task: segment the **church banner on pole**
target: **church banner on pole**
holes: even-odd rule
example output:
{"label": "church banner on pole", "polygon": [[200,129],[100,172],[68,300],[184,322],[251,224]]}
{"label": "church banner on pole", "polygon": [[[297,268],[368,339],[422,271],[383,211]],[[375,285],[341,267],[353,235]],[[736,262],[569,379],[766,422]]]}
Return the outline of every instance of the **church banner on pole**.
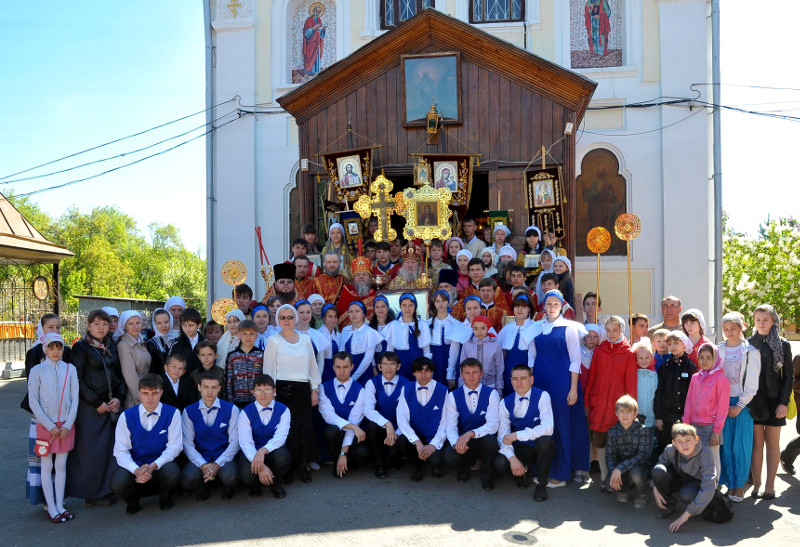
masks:
{"label": "church banner on pole", "polygon": [[450,190],[452,194],[450,206],[455,208],[459,207],[468,208],[471,196],[473,172],[472,161],[473,156],[469,154],[411,154],[421,158],[428,166],[431,179],[431,184],[435,189],[446,188]]}
{"label": "church banner on pole", "polygon": [[330,177],[337,196],[340,201],[354,202],[362,195],[368,193],[371,180],[372,168],[372,154],[374,147],[346,150],[322,155],[323,163]]}
{"label": "church banner on pole", "polygon": [[526,171],[525,176],[527,205],[529,217],[529,224],[539,227],[544,232],[553,232],[559,240],[565,236],[564,199],[562,185],[562,172],[559,166],[542,169],[533,169]]}

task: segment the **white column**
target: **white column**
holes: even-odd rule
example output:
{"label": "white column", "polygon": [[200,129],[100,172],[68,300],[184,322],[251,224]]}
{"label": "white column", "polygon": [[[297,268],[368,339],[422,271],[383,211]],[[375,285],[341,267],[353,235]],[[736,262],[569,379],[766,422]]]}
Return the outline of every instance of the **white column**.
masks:
{"label": "white column", "polygon": [[[674,294],[682,299],[684,309],[698,306],[708,317],[711,310],[710,277],[714,266],[708,261],[714,250],[709,245],[709,233],[713,233],[713,221],[709,194],[711,153],[710,146],[711,110],[698,105],[693,109],[661,106],[662,120],[661,143],[663,158],[662,166],[663,222],[664,239],[663,254],[664,265],[662,295]],[[665,97],[696,97],[690,87],[693,83],[710,82],[710,32],[707,1],[703,0],[659,0],[660,47],[661,57],[661,95]],[[700,100],[710,101],[710,87],[699,85]]]}

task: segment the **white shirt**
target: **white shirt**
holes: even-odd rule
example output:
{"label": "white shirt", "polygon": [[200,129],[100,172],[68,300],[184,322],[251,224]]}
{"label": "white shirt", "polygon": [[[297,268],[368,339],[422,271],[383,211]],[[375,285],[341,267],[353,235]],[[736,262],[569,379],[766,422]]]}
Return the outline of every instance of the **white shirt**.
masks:
{"label": "white shirt", "polygon": [[314,352],[312,341],[310,336],[298,334],[298,342],[290,344],[279,332],[269,338],[264,352],[263,371],[271,376],[276,380],[304,382],[310,382],[312,390],[317,388],[321,382],[321,373]]}
{"label": "white shirt", "polygon": [[476,439],[489,435],[493,435],[497,433],[499,425],[499,418],[498,409],[500,398],[496,391],[479,384],[475,390],[471,390],[465,385],[449,393],[446,399],[445,410],[447,421],[447,439],[453,447],[460,436],[458,432],[458,412],[455,397],[462,397],[466,394],[466,403],[471,414],[475,413],[482,389],[490,389],[489,402],[484,417],[485,421],[484,425],[473,430]]}
{"label": "white shirt", "polygon": [[[376,407],[377,403],[377,399],[375,386],[372,381],[368,381],[364,389],[363,398],[363,403],[364,417],[381,427],[385,427],[389,420],[382,416],[378,411]],[[396,375],[391,381],[387,380],[382,376],[380,378],[380,383],[383,387],[385,395],[391,396],[398,385],[400,376]],[[388,383],[391,385],[386,385]]]}
{"label": "white shirt", "polygon": [[178,393],[180,380],[180,376],[177,380],[173,381],[171,377],[168,375],[166,375],[169,382],[172,387],[173,391],[177,396]]}
{"label": "white shirt", "polygon": [[[401,434],[405,435],[409,442],[414,443],[418,440],[420,440],[410,423],[410,411],[405,399],[404,391],[399,397],[397,409],[397,416],[398,428]],[[416,394],[418,402],[423,405],[427,404],[434,391],[437,384],[436,380],[431,380],[426,386],[422,386],[417,382],[407,385],[404,389],[413,389]],[[437,450],[441,449],[446,439],[446,427],[447,425],[446,414],[443,408],[439,425],[435,435],[429,444],[433,445]],[[417,389],[421,387],[427,387],[427,389]],[[438,410],[435,406],[433,410]]]}
{"label": "white shirt", "polygon": [[[516,432],[518,441],[531,441],[543,436],[552,435],[554,424],[550,398],[548,392],[542,392],[538,405],[540,424]],[[499,448],[499,452],[509,459],[514,456],[513,445],[506,445],[501,440],[511,432],[510,425],[510,417],[506,404],[501,402],[499,406],[499,426],[497,435]],[[524,396],[514,393],[515,404],[513,413],[515,417],[522,417],[527,413],[531,394],[531,389]]]}
{"label": "white shirt", "polygon": [[197,334],[193,337],[189,339],[192,349],[194,349],[199,340],[199,334],[195,333]]}
{"label": "white shirt", "polygon": [[374,364],[374,356],[376,348],[385,340],[375,329],[370,327],[367,323],[363,323],[360,327],[355,328],[351,325],[344,327],[339,337],[339,350],[344,351],[349,340],[352,355],[363,354],[363,358],[357,369],[353,371],[352,379],[357,380],[364,374],[368,372],[370,367]]}
{"label": "white shirt", "polygon": [[[220,428],[228,428],[228,448],[214,461],[221,467],[232,460],[239,451],[238,428],[238,422],[239,408],[233,406],[229,422],[220,423]],[[184,410],[182,417],[182,427],[183,449],[190,462],[199,467],[208,463],[196,448],[194,443],[195,435],[194,424],[187,413],[188,407]],[[215,399],[211,407],[207,407],[202,399],[197,404],[207,426],[213,426],[221,407],[219,399]]]}
{"label": "white shirt", "polygon": [[[290,422],[290,412],[288,407],[283,413],[277,426],[273,436],[263,447],[256,447],[254,443],[251,424],[246,412],[242,411],[239,413],[238,424],[238,428],[239,444],[242,452],[249,461],[252,461],[259,449],[266,448],[268,452],[272,452],[284,445],[289,432]],[[268,407],[264,407],[256,401],[251,404],[255,404],[259,416],[263,425],[267,425],[272,418],[272,414],[276,408],[274,399]],[[263,411],[264,408],[269,408],[269,411]]]}
{"label": "white shirt", "polygon": [[[432,322],[433,326],[431,330],[431,345],[442,345],[449,344],[449,349],[446,373],[446,379],[451,380],[455,380],[461,348],[458,340],[464,338],[463,327],[453,316],[449,315],[443,320],[435,317],[428,323]],[[444,334],[442,331],[444,326]],[[472,333],[470,328],[470,335]]]}
{"label": "white shirt", "polygon": [[[130,453],[132,445],[130,432],[126,422],[126,413],[122,412],[118,420],[115,431],[115,440],[113,454],[119,466],[124,468],[133,473],[138,469],[139,465],[134,462]],[[176,458],[182,450],[182,431],[180,411],[176,409],[172,419],[166,430],[159,431],[157,435],[167,435],[166,447],[162,453],[154,462],[159,469]],[[161,416],[163,406],[160,402],[152,413],[148,412],[142,403],[137,406],[140,422],[144,430],[151,431]]]}
{"label": "white shirt", "polygon": [[[387,342],[387,351],[402,350],[407,350],[410,346],[409,338],[414,335],[412,331],[414,323],[405,323],[401,317],[389,323],[383,335]],[[420,320],[417,323],[419,328],[420,334],[417,339],[417,344],[421,352],[427,357],[431,358],[430,345],[430,331],[427,329],[424,321]]]}
{"label": "white shirt", "polygon": [[[330,399],[335,396],[340,403],[344,403],[346,397],[354,381],[351,377],[347,382],[341,383],[337,378],[333,378],[334,394],[326,392],[324,385],[320,385],[319,394],[319,410],[322,417],[327,424],[333,425],[341,429],[350,424],[359,425],[364,417],[364,389],[360,391],[356,401],[352,403],[348,417],[346,420],[340,417],[335,411]],[[349,429],[345,432],[342,447],[349,446],[352,444],[355,434]]]}

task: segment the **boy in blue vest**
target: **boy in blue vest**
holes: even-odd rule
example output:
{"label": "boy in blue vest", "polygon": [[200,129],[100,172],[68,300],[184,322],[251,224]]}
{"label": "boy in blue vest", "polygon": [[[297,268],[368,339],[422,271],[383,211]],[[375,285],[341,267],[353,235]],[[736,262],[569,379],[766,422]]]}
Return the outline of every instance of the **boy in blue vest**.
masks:
{"label": "boy in blue vest", "polygon": [[483,368],[480,360],[473,358],[466,358],[460,365],[463,386],[449,393],[446,400],[447,438],[452,448],[447,450],[457,461],[457,481],[462,482],[468,481],[470,468],[477,460],[482,460],[481,474],[482,488],[488,491],[493,489],[492,466],[498,450],[496,435],[499,425],[498,407],[500,399],[495,389],[482,385]]}
{"label": "boy in blue vest", "polygon": [[229,402],[220,400],[218,396],[222,387],[220,379],[214,371],[206,371],[200,377],[198,388],[202,398],[199,403],[192,404],[184,410],[182,418],[183,445],[184,451],[189,461],[182,470],[182,487],[187,490],[192,490],[197,487],[197,501],[209,499],[211,483],[217,479],[223,484],[222,499],[227,500],[233,498],[237,477],[237,471],[234,459],[239,450],[238,429],[239,409]]}
{"label": "boy in blue vest", "polygon": [[269,486],[274,497],[281,499],[285,497],[286,493],[282,486],[284,478],[290,464],[291,456],[285,445],[290,426],[290,411],[285,405],[275,400],[275,382],[271,376],[264,374],[258,374],[254,377],[252,391],[255,401],[247,405],[239,414],[238,426],[239,444],[244,457],[240,457],[237,464],[239,480],[249,487],[250,496],[256,497],[261,495],[261,484]]}
{"label": "boy in blue vest", "polygon": [[397,407],[403,388],[411,384],[406,378],[399,376],[397,372],[401,365],[399,356],[395,352],[387,351],[382,354],[379,365],[381,375],[373,377],[366,385],[364,389],[364,415],[366,419],[364,423],[368,444],[375,458],[375,476],[382,479],[387,478],[386,464],[388,459],[392,468],[398,468],[398,464],[392,465],[391,461],[397,461],[400,455],[396,442],[398,438]]}
{"label": "boy in blue vest", "polygon": [[140,510],[139,500],[142,496],[159,494],[159,509],[168,510],[173,504],[171,497],[172,491],[179,486],[181,469],[173,460],[180,454],[182,446],[181,414],[176,408],[160,403],[164,383],[160,375],[146,374],[138,382],[138,394],[142,403],[122,412],[116,426],[113,454],[119,466],[111,476],[111,490],[127,503],[126,512],[132,515]]}
{"label": "boy in blue vest", "polygon": [[399,447],[414,464],[411,480],[417,483],[423,479],[425,463],[430,462],[433,467],[432,475],[438,479],[444,475],[442,448],[446,439],[446,416],[444,410],[448,390],[446,386],[433,380],[435,365],[432,359],[419,355],[411,364],[411,369],[416,381],[404,387],[397,406],[397,421],[402,437],[398,438]]}
{"label": "boy in blue vest", "polygon": [[534,495],[534,501],[545,501],[548,497],[546,487],[548,483],[550,467],[555,454],[555,446],[551,437],[554,425],[549,393],[533,387],[533,373],[526,363],[513,366],[511,373],[511,380],[514,392],[503,399],[499,405],[499,426],[497,438],[500,452],[495,460],[496,468],[503,473],[510,473],[517,478],[517,483],[520,488],[529,488],[531,468],[535,465],[537,473],[537,484]]}
{"label": "boy in blue vest", "polygon": [[360,426],[364,416],[363,408],[364,394],[361,384],[351,379],[353,364],[352,355],[345,351],[339,351],[333,357],[334,378],[323,383],[319,388],[319,411],[326,424],[323,434],[330,455],[339,454],[333,470],[333,477],[343,478],[349,469],[356,469],[368,457],[369,451],[365,443],[366,435]]}

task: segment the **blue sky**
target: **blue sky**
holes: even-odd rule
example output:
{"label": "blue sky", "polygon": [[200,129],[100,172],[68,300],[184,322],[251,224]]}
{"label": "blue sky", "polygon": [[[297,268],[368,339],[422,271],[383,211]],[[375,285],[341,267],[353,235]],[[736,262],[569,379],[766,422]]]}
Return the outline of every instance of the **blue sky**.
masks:
{"label": "blue sky", "polygon": [[[204,48],[202,3],[195,0],[112,2],[78,0],[71,2],[28,2],[3,11],[0,17],[3,84],[0,88],[3,124],[0,133],[0,177],[119,138],[204,109]],[[144,233],[150,222],[177,224],[189,249],[205,251],[205,178],[204,139],[198,139],[166,154],[87,182],[32,196],[34,201],[56,218],[74,204],[85,212],[96,206],[115,205],[136,219]],[[724,206],[735,229],[753,233],[769,213],[774,217],[794,214],[800,193],[794,159],[800,130],[799,123],[727,112],[723,118],[723,158]],[[789,54],[794,48],[795,21],[774,14],[790,13],[795,5],[787,0],[772,0],[769,9],[753,9],[753,3],[742,0],[722,1],[722,78],[724,83],[794,88],[800,91],[800,74]],[[788,115],[800,116],[800,92],[724,86],[722,103],[757,109],[785,110]],[[19,177],[47,172],[129,151],[189,130],[206,122],[203,114],[177,124],[45,168]],[[10,186],[17,193],[85,177],[169,146],[165,144],[155,149],[42,179],[0,184],[0,192]],[[196,135],[197,131],[170,143],[176,144]]]}

